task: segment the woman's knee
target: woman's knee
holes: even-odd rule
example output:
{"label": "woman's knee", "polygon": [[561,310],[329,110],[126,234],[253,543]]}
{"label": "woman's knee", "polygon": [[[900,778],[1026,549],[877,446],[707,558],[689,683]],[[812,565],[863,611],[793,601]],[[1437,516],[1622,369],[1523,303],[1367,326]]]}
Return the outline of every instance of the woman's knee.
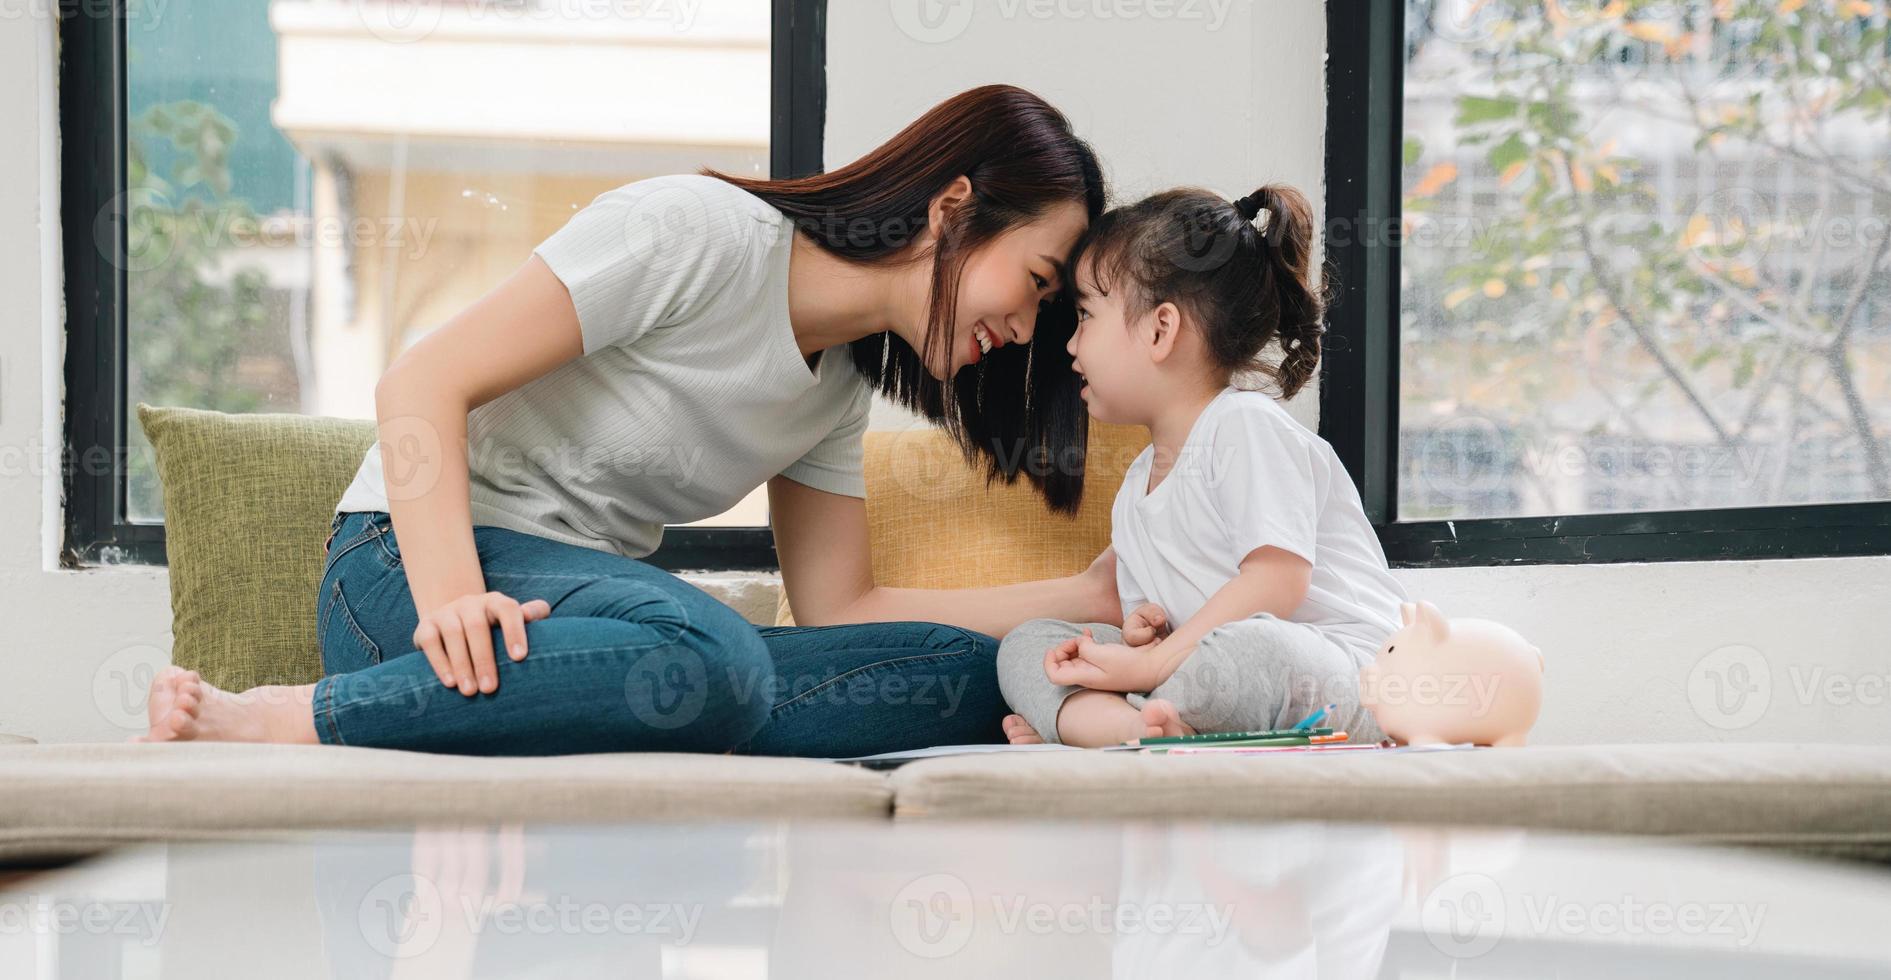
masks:
{"label": "woman's knee", "polygon": [[740,625],[718,631],[702,650],[702,660],[713,668],[708,683],[716,717],[714,726],[728,733],[730,746],[747,740],[767,723],[773,704],[771,687],[774,677],[774,663],[765,642],[752,626],[743,621]]}
{"label": "woman's knee", "polygon": [[772,659],[756,630],[745,623],[725,629],[685,631],[673,642],[625,650],[628,655],[624,694],[632,716],[653,734],[670,734],[677,747],[722,752],[749,739],[767,723],[771,707]]}
{"label": "woman's knee", "polygon": [[999,640],[987,634],[947,624],[929,622],[912,624],[917,631],[914,635],[913,642],[918,647],[944,653],[970,653],[981,655],[987,659],[995,658],[999,645]]}

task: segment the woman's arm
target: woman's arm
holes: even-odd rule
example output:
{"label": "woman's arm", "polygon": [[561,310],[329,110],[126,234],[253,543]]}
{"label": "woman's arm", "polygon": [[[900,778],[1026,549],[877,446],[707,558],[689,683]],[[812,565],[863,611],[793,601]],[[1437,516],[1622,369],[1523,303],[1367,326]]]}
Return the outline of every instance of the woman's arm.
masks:
{"label": "woman's arm", "polygon": [[944,623],[1000,637],[1026,620],[1043,617],[1117,625],[1122,615],[1116,589],[1114,552],[1107,549],[1083,572],[1071,576],[995,587],[962,589],[914,589],[877,586],[873,581],[865,505],[861,498],[819,491],[779,475],[768,482],[770,512],[785,589],[798,625],[914,620]]}
{"label": "woman's arm", "polygon": [[472,534],[466,416],[473,409],[544,374],[583,353],[579,320],[565,286],[535,253],[518,270],[463,311],[413,344],[388,367],[375,388],[378,429],[390,516],[401,547],[404,569],[420,620],[415,639],[444,683],[468,694],[497,690],[490,630],[501,625],[515,661],[525,653],[524,617],[549,610],[521,609],[514,598],[487,593]]}

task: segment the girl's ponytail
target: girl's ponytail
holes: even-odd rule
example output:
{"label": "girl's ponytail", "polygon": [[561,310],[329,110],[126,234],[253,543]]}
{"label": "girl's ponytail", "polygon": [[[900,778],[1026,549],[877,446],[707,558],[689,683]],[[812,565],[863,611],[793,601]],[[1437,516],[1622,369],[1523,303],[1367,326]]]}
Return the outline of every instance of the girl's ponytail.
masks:
{"label": "girl's ponytail", "polygon": [[1281,390],[1282,399],[1291,398],[1311,380],[1321,356],[1325,299],[1310,282],[1313,235],[1313,210],[1302,192],[1285,184],[1268,184],[1234,203],[1236,211],[1249,222],[1264,212],[1266,220],[1258,226],[1261,321],[1275,323],[1275,336],[1284,354],[1278,366],[1270,372]]}

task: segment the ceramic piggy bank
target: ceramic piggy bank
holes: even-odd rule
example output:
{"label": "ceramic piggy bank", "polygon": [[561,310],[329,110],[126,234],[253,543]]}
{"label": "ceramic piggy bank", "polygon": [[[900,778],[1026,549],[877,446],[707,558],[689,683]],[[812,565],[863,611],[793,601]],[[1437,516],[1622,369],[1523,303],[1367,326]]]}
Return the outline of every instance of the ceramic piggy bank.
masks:
{"label": "ceramic piggy bank", "polygon": [[1542,698],[1543,659],[1540,651],[1512,629],[1494,621],[1469,618],[1447,619],[1432,603],[1401,603],[1402,628],[1390,637],[1373,662],[1360,672],[1361,699],[1384,732],[1401,743],[1418,744],[1471,742],[1480,745],[1521,746],[1538,715]]}

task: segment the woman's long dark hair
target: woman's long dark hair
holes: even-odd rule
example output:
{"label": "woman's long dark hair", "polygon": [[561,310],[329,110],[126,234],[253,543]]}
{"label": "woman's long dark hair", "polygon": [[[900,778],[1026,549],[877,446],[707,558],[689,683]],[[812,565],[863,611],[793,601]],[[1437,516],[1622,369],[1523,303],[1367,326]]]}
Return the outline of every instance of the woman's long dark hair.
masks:
{"label": "woman's long dark hair", "polygon": [[945,428],[971,462],[983,457],[989,483],[1025,475],[1052,509],[1072,514],[1081,501],[1089,416],[1066,347],[1076,323],[1069,282],[1040,309],[1031,345],[999,347],[975,367],[941,383],[924,366],[937,349],[956,350],[957,297],[961,271],[969,255],[1010,228],[1035,220],[1067,200],[1082,204],[1092,222],[1104,212],[1106,192],[1102,172],[1092,147],[1074,134],[1065,116],[1039,97],[1014,85],[986,85],[945,100],[866,155],[832,172],[780,181],[744,178],[706,168],[700,173],[727,181],[769,202],[829,253],[864,265],[894,264],[918,258],[904,249],[927,229],[930,200],[961,174],[969,178],[973,195],[965,205],[948,212],[932,256],[932,301],[923,356],[890,330],[850,344],[854,364],[879,392]]}

